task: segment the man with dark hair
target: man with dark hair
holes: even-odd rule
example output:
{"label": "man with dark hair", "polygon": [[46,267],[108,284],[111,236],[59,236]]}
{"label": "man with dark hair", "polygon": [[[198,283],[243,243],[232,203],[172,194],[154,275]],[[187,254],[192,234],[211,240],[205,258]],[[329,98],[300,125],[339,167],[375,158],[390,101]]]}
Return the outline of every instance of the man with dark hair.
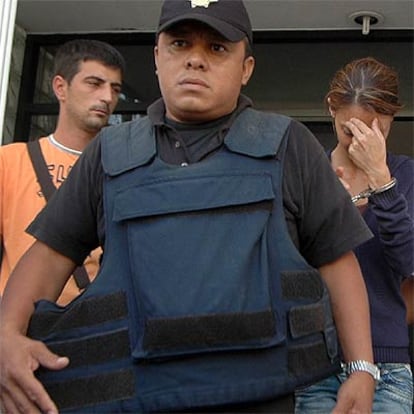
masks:
{"label": "man with dark hair", "polygon": [[[59,115],[55,131],[48,136],[40,138],[38,142],[49,173],[55,187],[59,187],[67,176],[73,165],[85,147],[107,123],[118,101],[125,66],[124,59],[116,49],[104,42],[94,40],[80,39],[67,42],[58,48],[55,58],[55,68],[52,84],[55,95],[59,102]],[[12,270],[20,258],[33,242],[34,238],[25,232],[26,228],[46,203],[45,194],[41,191],[34,167],[29,156],[29,146],[25,143],[14,143],[0,148],[0,235],[3,248],[0,278],[0,294],[2,293]],[[66,304],[80,293],[78,285],[72,277],[58,300],[58,304]],[[86,258],[85,267],[89,278],[93,278],[97,273],[101,248],[97,249]]]}
{"label": "man with dark hair", "polygon": [[[104,129],[83,154],[61,189],[27,230],[38,239],[17,266],[7,286],[1,307],[0,360],[2,403],[11,412],[20,408],[52,413],[62,409],[74,412],[264,412],[278,412],[277,402],[299,385],[321,379],[340,369],[334,318],[345,360],[372,362],[368,304],[361,272],[351,249],[372,236],[333,171],[322,147],[303,125],[285,116],[255,111],[240,89],[250,80],[255,62],[248,50],[252,42],[252,30],[247,12],[241,0],[166,0],[163,4],[154,55],[162,97],[149,107],[147,118]],[[75,265],[81,263],[89,251],[99,245],[104,246],[104,259],[96,281],[62,313],[49,302],[57,296]],[[355,371],[338,394],[337,412],[370,412],[375,381],[368,373]]]}
{"label": "man with dark hair", "polygon": [[112,46],[105,42],[95,40],[81,39],[66,42],[58,48],[54,60],[54,76],[61,76],[70,84],[75,75],[79,72],[81,63],[88,61],[96,61],[102,63],[104,66],[114,68],[120,70],[121,80],[125,71],[125,62],[123,56]]}

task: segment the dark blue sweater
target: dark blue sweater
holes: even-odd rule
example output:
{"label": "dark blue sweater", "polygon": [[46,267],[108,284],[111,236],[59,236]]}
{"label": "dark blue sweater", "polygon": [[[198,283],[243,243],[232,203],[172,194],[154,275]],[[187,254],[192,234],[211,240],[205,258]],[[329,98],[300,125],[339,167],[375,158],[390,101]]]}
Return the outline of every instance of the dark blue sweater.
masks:
{"label": "dark blue sweater", "polygon": [[408,350],[409,344],[405,305],[401,292],[401,283],[404,277],[414,277],[414,160],[406,156],[387,153],[387,164],[393,177],[397,178],[397,185],[389,190],[370,197],[367,207],[362,209],[363,217],[372,232],[375,236],[356,248],[355,252],[360,264],[367,288],[370,305],[372,338],[375,362],[402,363],[409,363],[410,359]]}

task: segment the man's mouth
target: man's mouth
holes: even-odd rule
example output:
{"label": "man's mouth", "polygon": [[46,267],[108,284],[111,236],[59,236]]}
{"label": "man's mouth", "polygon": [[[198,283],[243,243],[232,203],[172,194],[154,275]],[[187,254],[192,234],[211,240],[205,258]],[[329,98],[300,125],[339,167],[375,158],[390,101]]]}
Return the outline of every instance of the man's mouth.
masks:
{"label": "man's mouth", "polygon": [[105,117],[109,115],[109,110],[106,108],[98,107],[95,107],[91,108],[92,111],[102,116],[106,116]]}
{"label": "man's mouth", "polygon": [[181,80],[180,80],[178,84],[181,86],[190,86],[208,88],[208,84],[203,80],[198,78],[192,78],[188,77]]}

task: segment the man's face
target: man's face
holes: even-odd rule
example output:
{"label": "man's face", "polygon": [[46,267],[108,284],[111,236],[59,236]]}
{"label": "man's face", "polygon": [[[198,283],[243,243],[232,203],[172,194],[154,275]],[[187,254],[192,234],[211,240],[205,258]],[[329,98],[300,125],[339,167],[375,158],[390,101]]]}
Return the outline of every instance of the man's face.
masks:
{"label": "man's face", "polygon": [[197,123],[213,120],[228,114],[235,109],[242,85],[246,85],[253,71],[254,65],[254,57],[245,57],[245,41],[234,43],[228,41],[207,26],[196,22],[188,22],[174,26],[166,32],[161,33],[154,51],[157,70],[160,87],[167,109],[167,115],[170,119],[184,123]]}
{"label": "man's face", "polygon": [[59,96],[58,96],[61,106],[60,116],[65,116],[70,123],[82,130],[94,133],[98,132],[103,126],[107,125],[109,117],[112,113],[118,101],[122,82],[120,70],[116,68],[107,66],[97,61],[90,60],[85,62],[80,63],[79,70],[70,83],[61,78],[61,87]]}

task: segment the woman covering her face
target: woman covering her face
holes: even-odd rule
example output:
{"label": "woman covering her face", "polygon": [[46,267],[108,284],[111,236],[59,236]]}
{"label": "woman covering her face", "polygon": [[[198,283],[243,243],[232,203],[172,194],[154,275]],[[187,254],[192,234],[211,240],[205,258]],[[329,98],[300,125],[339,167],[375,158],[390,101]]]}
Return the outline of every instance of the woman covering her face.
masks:
{"label": "woman covering her face", "polygon": [[[337,145],[329,154],[332,166],[353,200],[373,234],[373,238],[354,249],[365,280],[369,298],[371,318],[371,330],[375,364],[380,369],[381,377],[377,384],[372,412],[412,413],[413,393],[413,381],[410,366],[409,343],[406,316],[407,309],[400,286],[411,277],[411,284],[414,268],[414,160],[406,156],[393,154],[387,151],[387,139],[391,130],[394,116],[402,107],[399,101],[397,73],[391,68],[373,58],[368,57],[350,62],[334,75],[326,99],[337,139]],[[345,366],[343,373],[298,392],[296,404],[299,412],[307,413],[312,412],[313,402],[330,395],[321,389],[332,390],[331,398],[335,399],[337,389],[349,373]],[[413,297],[406,304],[413,307]]]}

